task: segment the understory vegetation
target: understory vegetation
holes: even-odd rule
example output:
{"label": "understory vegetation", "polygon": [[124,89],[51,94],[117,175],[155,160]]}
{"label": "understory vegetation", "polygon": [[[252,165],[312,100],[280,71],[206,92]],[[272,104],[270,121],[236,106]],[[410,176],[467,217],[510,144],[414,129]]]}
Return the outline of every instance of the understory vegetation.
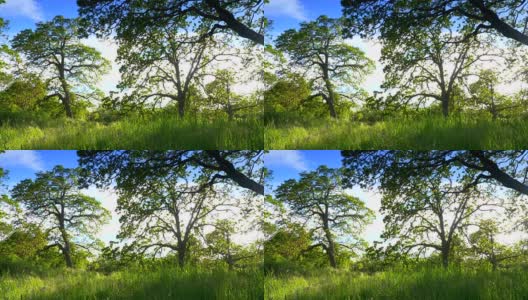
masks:
{"label": "understory vegetation", "polygon": [[266,149],[413,149],[418,150],[439,149],[521,149],[528,144],[528,137],[524,134],[528,129],[528,123],[526,117],[519,116],[505,119],[494,120],[484,115],[471,116],[467,115],[456,115],[445,118],[439,115],[425,113],[421,116],[413,116],[389,117],[374,121],[349,120],[324,118],[300,118],[284,116],[290,120],[286,122],[282,120],[267,122],[264,132]]}
{"label": "understory vegetation", "polygon": [[412,268],[388,271],[371,274],[347,271],[315,271],[311,273],[295,275],[266,276],[265,283],[265,299],[273,300],[306,299],[333,299],[366,300],[388,299],[395,300],[418,299],[434,299],[438,300],[465,299],[497,300],[502,299],[524,299],[528,293],[528,270],[522,269],[492,272],[488,269],[451,269],[447,270],[430,268],[430,269],[417,270]]}
{"label": "understory vegetation", "polygon": [[74,270],[54,270],[47,273],[11,274],[0,275],[0,290],[1,298],[6,300],[37,299],[47,300],[62,299],[202,299],[253,299],[257,300],[263,298],[263,274],[260,269],[232,272],[220,268],[188,267],[184,269],[168,266],[163,267],[128,269],[108,274],[90,271]]}
{"label": "understory vegetation", "polygon": [[239,120],[230,120],[221,117],[207,118],[203,116],[187,117],[182,119],[174,114],[162,113],[153,115],[132,116],[110,121],[75,120],[63,118],[52,119],[48,117],[19,114],[12,118],[13,114],[5,114],[0,126],[0,145],[2,149],[73,149],[77,150],[94,149],[236,149],[264,149],[262,120],[257,116]]}

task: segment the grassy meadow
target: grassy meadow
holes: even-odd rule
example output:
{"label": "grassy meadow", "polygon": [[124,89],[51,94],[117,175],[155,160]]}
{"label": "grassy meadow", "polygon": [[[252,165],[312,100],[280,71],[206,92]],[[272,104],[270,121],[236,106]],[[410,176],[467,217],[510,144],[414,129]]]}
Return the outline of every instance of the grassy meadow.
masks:
{"label": "grassy meadow", "polygon": [[263,299],[263,273],[259,270],[235,272],[230,272],[220,269],[207,269],[191,268],[183,270],[175,268],[163,268],[155,270],[126,270],[105,275],[100,273],[84,271],[66,271],[40,275],[31,274],[9,275],[0,275],[0,299],[12,300],[29,299],[49,300],[66,299],[70,300],[83,299],[183,299]]}
{"label": "grassy meadow", "polygon": [[343,271],[335,271],[319,272],[302,276],[266,276],[265,283],[265,299],[273,300],[330,299],[367,300],[375,300],[379,299],[390,300],[425,299],[448,300],[469,299],[492,300],[501,300],[505,299],[514,300],[528,299],[528,270],[514,270],[492,272],[488,270],[466,270],[454,269],[446,271],[439,269],[427,269],[422,271],[415,270],[382,272],[370,275]]}
{"label": "grassy meadow", "polygon": [[262,121],[257,118],[240,121],[232,121],[220,118],[214,119],[196,118],[180,119],[175,116],[161,114],[150,117],[131,117],[108,123],[91,121],[59,119],[55,120],[28,120],[20,119],[15,123],[5,119],[0,121],[0,148],[7,150],[22,149],[73,149],[77,150],[94,149],[148,149],[152,150],[165,149],[263,149],[263,130]]}
{"label": "grassy meadow", "polygon": [[402,117],[370,123],[344,120],[308,120],[277,124],[273,122],[268,122],[265,128],[265,143],[266,149],[359,149],[363,150],[378,149],[411,149],[415,150],[448,149],[520,149],[528,147],[528,121],[522,118],[494,120],[487,118],[456,116],[445,119],[440,116],[417,117]]}

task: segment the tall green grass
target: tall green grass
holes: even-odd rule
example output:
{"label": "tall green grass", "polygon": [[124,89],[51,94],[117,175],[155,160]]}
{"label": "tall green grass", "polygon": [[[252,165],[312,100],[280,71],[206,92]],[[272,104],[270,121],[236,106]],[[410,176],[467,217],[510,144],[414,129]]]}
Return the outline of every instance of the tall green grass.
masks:
{"label": "tall green grass", "polygon": [[164,268],[157,270],[131,270],[114,273],[107,275],[92,272],[78,271],[64,272],[59,274],[42,276],[28,275],[13,276],[5,275],[0,278],[0,299],[18,300],[23,299],[48,300],[107,299],[209,299],[238,299],[259,300],[263,298],[263,273],[259,270],[235,272],[229,272],[225,270],[211,270],[191,268],[184,270],[176,268]]}
{"label": "tall green grass", "polygon": [[278,125],[272,122],[268,123],[265,128],[265,149],[360,149],[364,150],[375,149],[407,149],[420,150],[443,149],[523,149],[528,147],[528,120],[521,118],[494,121],[488,118],[456,116],[446,119],[440,116],[429,116],[414,118],[397,118],[370,124],[360,122],[341,120],[308,120],[304,122],[294,122],[288,125],[283,122]]}
{"label": "tall green grass", "polygon": [[390,300],[427,299],[442,300],[517,300],[528,299],[528,271],[510,271],[492,272],[488,270],[451,270],[431,269],[420,271],[396,271],[380,273],[372,275],[344,272],[325,272],[304,276],[287,276],[283,277],[265,276],[265,299],[274,300],[307,299],[375,300],[379,299]]}
{"label": "tall green grass", "polygon": [[262,121],[257,118],[241,121],[230,121],[221,118],[212,120],[197,118],[180,119],[174,116],[160,115],[148,118],[130,118],[107,124],[87,121],[59,119],[42,122],[30,122],[22,124],[14,124],[8,121],[3,123],[0,127],[0,148],[8,150],[21,149],[147,149],[153,150],[174,149],[263,149],[263,128]]}

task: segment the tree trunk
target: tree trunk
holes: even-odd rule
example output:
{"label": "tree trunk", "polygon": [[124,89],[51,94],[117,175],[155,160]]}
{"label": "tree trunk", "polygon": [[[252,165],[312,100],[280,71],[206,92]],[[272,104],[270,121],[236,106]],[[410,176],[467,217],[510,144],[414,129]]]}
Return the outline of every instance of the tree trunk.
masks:
{"label": "tree trunk", "polygon": [[227,242],[227,252],[226,261],[228,265],[229,271],[232,271],[234,268],[234,260],[231,251],[231,239],[230,234],[227,230],[225,233],[225,237]]}
{"label": "tree trunk", "polygon": [[178,252],[178,264],[180,268],[183,268],[185,266],[186,258],[186,250],[181,250],[181,248]]}
{"label": "tree trunk", "polygon": [[329,111],[332,118],[337,119],[337,113],[335,107],[334,93],[333,90],[329,90],[329,94],[328,96],[327,103],[329,107]]}
{"label": "tree trunk", "polygon": [[497,258],[495,254],[494,247],[495,249],[494,244],[495,246],[494,236],[491,232],[490,234],[491,248],[491,254],[490,261],[492,265],[492,270],[495,271],[497,270],[497,266],[498,262]]}
{"label": "tree trunk", "polygon": [[450,98],[448,94],[446,93],[442,93],[442,112],[444,117],[446,118],[449,116],[449,112]]}
{"label": "tree trunk", "polygon": [[447,269],[449,265],[449,255],[450,249],[449,251],[449,246],[443,244],[441,252],[442,260],[442,265],[444,269]]}
{"label": "tree trunk", "polygon": [[496,109],[495,108],[494,106],[491,111],[492,116],[492,120],[494,121],[498,119],[498,113]]}
{"label": "tree trunk", "polygon": [[326,98],[325,99],[329,108],[329,111],[332,118],[338,118],[337,113],[335,107],[335,95],[334,91],[333,86],[330,80],[329,75],[328,67],[323,67],[323,78],[328,94]]}
{"label": "tree trunk", "polygon": [[59,221],[61,222],[60,229],[61,234],[64,244],[64,245],[61,249],[65,260],[66,266],[69,268],[73,268],[73,261],[71,255],[71,245],[69,239],[68,233],[66,231],[64,227],[63,221]]}
{"label": "tree trunk", "polygon": [[491,108],[492,120],[494,120],[495,121],[498,117],[498,112],[497,108],[495,104],[494,91],[493,85],[490,85],[491,95]]}
{"label": "tree trunk", "polygon": [[73,268],[73,262],[71,256],[71,247],[69,242],[66,242],[64,247],[63,250],[63,254],[65,259],[66,265],[69,268]]}
{"label": "tree trunk", "polygon": [[335,247],[333,241],[330,241],[327,249],[327,253],[329,260],[329,262],[332,268],[337,268],[337,264],[335,256]]}
{"label": "tree trunk", "polygon": [[233,258],[229,253],[226,258],[226,262],[228,265],[228,270],[230,271],[234,270],[234,267],[235,263]]}
{"label": "tree trunk", "polygon": [[66,114],[68,118],[72,118],[74,117],[73,112],[71,106],[71,95],[68,84],[65,79],[66,78],[62,78],[60,79],[64,95],[65,96],[61,97],[61,98]]}
{"label": "tree trunk", "polygon": [[185,96],[179,96],[178,99],[178,111],[179,117],[183,119],[185,115],[185,107],[186,105]]}
{"label": "tree trunk", "polygon": [[496,259],[493,256],[492,259],[491,258],[490,262],[492,265],[492,271],[496,272],[494,271],[496,271],[498,267],[498,263]]}
{"label": "tree trunk", "polygon": [[331,267],[336,268],[337,268],[337,264],[335,256],[335,243],[334,243],[332,235],[328,226],[328,220],[323,220],[324,225],[324,230],[328,245],[326,249],[327,254]]}
{"label": "tree trunk", "polygon": [[230,80],[226,80],[227,103],[226,112],[227,112],[229,121],[232,121],[234,117],[234,111],[231,102],[231,91],[229,81]]}
{"label": "tree trunk", "polygon": [[227,109],[228,119],[230,121],[232,121],[234,118],[234,112],[232,107],[229,103]]}

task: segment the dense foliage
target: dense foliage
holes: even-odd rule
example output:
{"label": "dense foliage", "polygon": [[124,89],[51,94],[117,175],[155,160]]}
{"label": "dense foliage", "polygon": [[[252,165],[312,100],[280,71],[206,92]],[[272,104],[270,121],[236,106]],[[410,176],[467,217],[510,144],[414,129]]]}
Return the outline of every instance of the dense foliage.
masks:
{"label": "dense foliage", "polygon": [[[527,141],[517,137],[516,131],[525,124],[527,112],[526,99],[526,55],[528,40],[525,33],[528,6],[525,1],[402,1],[384,1],[342,0],[343,14],[332,18],[323,15],[313,19],[302,21],[296,29],[287,29],[273,37],[266,47],[265,82],[265,118],[266,130],[265,143],[269,149],[323,148],[328,149],[419,149],[504,148],[504,142],[525,146]],[[508,136],[503,142],[500,136]]]}
{"label": "dense foliage", "polygon": [[[262,149],[262,92],[255,86],[260,77],[260,55],[257,50],[261,49],[263,24],[262,1],[227,2],[219,1],[182,1],[171,3],[164,1],[149,1],[144,3],[123,1],[79,1],[80,17],[71,19],[60,16],[36,24],[35,28],[22,30],[6,43],[2,34],[0,44],[0,137],[5,148],[63,148],[75,149],[96,148],[119,149],[123,148],[150,149],[154,143],[165,149],[218,149]],[[189,140],[197,132],[212,135],[215,139]],[[223,75],[227,67],[238,73],[236,77]],[[116,58],[112,58],[112,49],[102,49],[100,45],[117,48]],[[138,22],[138,11],[145,17],[144,22]],[[91,139],[96,139],[97,147],[86,143]],[[115,87],[106,81],[120,79]],[[114,135],[138,137],[114,139]],[[45,144],[54,139],[58,139],[52,146]],[[8,23],[1,20],[0,31]]]}
{"label": "dense foliage", "polygon": [[[82,168],[67,168],[60,166],[33,174],[17,183],[10,183],[0,201],[0,292],[9,299],[22,298],[38,299],[99,297],[142,299],[148,294],[160,299],[187,299],[194,297],[261,299],[263,294],[262,277],[262,243],[258,238],[247,239],[248,232],[258,232],[261,196],[255,191],[247,191],[234,179],[227,179],[228,175],[253,177],[252,172],[262,172],[261,152],[242,151],[180,152],[117,152],[81,152]],[[147,160],[160,160],[164,158],[175,160],[165,167],[157,166],[150,170],[148,164],[142,169],[127,170],[125,165]],[[120,156],[129,160],[121,165],[121,170],[111,169],[118,175],[107,179],[103,169],[118,163],[110,161]],[[117,218],[118,234],[110,240],[102,237],[111,219]],[[96,183],[106,191],[93,197]],[[116,208],[112,204],[111,196],[115,194]],[[115,284],[127,288],[115,290]],[[1,167],[2,175],[8,173]]]}
{"label": "dense foliage", "polygon": [[[266,299],[386,299],[430,298],[441,299],[457,299],[462,295],[485,299],[519,298],[526,290],[524,280],[528,263],[528,245],[526,239],[526,200],[524,177],[527,159],[524,151],[342,151],[343,168],[333,169],[323,166],[301,172],[293,178],[277,183],[271,181],[272,190],[266,199],[264,258]],[[378,236],[377,230],[363,232],[373,217],[383,224]],[[352,191],[364,195],[361,200],[351,195]],[[496,290],[496,286],[508,287],[508,291]],[[320,163],[326,159],[317,158]]]}

